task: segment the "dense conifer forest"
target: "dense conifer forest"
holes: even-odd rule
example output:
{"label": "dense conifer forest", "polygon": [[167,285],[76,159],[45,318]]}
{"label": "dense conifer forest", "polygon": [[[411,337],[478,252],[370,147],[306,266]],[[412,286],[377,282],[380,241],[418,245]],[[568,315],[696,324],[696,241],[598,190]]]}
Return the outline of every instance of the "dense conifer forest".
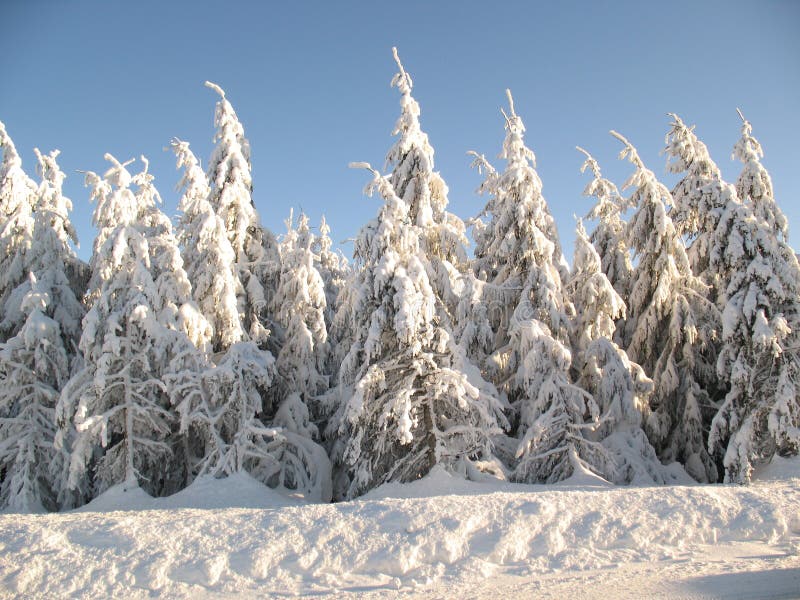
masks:
{"label": "dense conifer forest", "polygon": [[376,215],[361,228],[349,258],[335,251],[329,226],[289,212],[284,233],[263,228],[252,197],[250,148],[242,123],[221,86],[205,83],[216,96],[214,149],[204,169],[186,141],[171,140],[182,187],[177,220],[165,215],[146,157],[123,162],[108,153],[105,173],[84,172],[97,233],[89,263],[79,260],[57,150],[36,154],[35,178],[24,167],[5,125],[0,127],[0,508],[59,511],[80,506],[120,483],[161,497],[176,493],[204,474],[222,478],[243,472],[271,487],[321,501],[353,499],[386,482],[413,482],[439,467],[459,478],[553,484],[586,469],[613,484],[749,483],[754,466],[800,452],[800,268],[752,126],[741,113],[741,136],[732,151],[742,166],[738,180],[727,183],[696,132],[677,115],[668,116],[665,149],[669,171],[681,178],[672,190],[662,184],[625,135],[612,131],[631,175],[620,187],[607,179],[590,151],[577,148],[575,177],[584,177],[592,208],[577,224],[576,244],[568,262],[536,170],[536,159],[510,92],[496,129],[503,148],[497,164],[473,152],[473,165],[482,175],[483,210],[467,222],[448,211],[448,187],[434,164],[434,149],[421,124],[412,80],[394,51],[400,108],[385,173],[359,162]]}

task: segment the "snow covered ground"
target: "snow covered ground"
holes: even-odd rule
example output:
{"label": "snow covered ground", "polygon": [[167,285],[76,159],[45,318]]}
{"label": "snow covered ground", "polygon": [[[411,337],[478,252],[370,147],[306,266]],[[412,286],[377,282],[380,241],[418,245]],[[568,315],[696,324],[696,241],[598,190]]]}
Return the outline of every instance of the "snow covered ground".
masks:
{"label": "snow covered ground", "polygon": [[587,477],[552,486],[466,483],[439,471],[413,484],[384,486],[357,501],[335,504],[306,504],[271,491],[243,474],[224,480],[203,479],[171,498],[153,499],[139,490],[113,489],[79,511],[49,515],[0,514],[0,597],[99,597],[152,598],[281,597],[297,595],[368,598],[420,597],[443,598],[527,597],[546,598],[800,598],[800,460],[775,460],[750,487],[730,486],[608,487]]}

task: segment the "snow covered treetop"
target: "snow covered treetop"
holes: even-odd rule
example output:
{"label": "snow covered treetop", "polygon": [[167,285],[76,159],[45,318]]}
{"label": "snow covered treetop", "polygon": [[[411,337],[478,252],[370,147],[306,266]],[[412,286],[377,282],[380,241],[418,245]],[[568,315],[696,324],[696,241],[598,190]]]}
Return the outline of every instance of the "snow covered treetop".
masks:
{"label": "snow covered treetop", "polygon": [[752,125],[746,120],[741,111],[736,109],[742,121],[741,138],[734,146],[733,157],[744,163],[743,169],[736,183],[737,195],[742,202],[750,202],[757,217],[766,222],[768,226],[780,233],[784,239],[788,236],[788,223],[784,215],[775,202],[772,182],[769,174],[759,160],[765,155],[760,144],[752,135]]}
{"label": "snow covered treetop", "polygon": [[[523,139],[523,135],[526,131],[522,119],[516,114],[512,95],[510,90],[506,88],[506,93],[509,103],[509,115],[502,108],[501,111],[505,118],[506,122],[505,126],[507,134],[503,144],[503,150],[499,157],[509,161],[509,167],[536,167],[536,160],[534,152],[526,146]],[[541,188],[541,182],[539,182],[539,188]]]}
{"label": "snow covered treetop", "polygon": [[[43,179],[49,181],[60,188],[66,176],[58,166],[56,160],[60,153],[58,149],[52,150],[48,155],[43,155],[38,148],[33,148],[38,161],[37,169],[37,174]],[[71,202],[69,208],[71,211]]]}
{"label": "snow covered treetop", "polygon": [[12,167],[21,167],[21,159],[12,140],[6,130],[4,123],[0,120],[0,147],[2,147],[3,153],[3,169],[2,173],[5,175]]}
{"label": "snow covered treetop", "polygon": [[3,159],[0,165],[0,217],[7,217],[26,204],[32,206],[36,189],[35,185],[24,172],[21,159],[12,140],[6,131],[4,124],[0,121],[0,148],[3,154]]}
{"label": "snow covered treetop", "polygon": [[598,202],[587,215],[587,219],[601,219],[612,214],[616,214],[628,207],[615,184],[602,176],[600,166],[590,153],[577,145],[576,149],[585,155],[586,159],[579,170],[584,174],[588,169],[593,173],[593,179],[586,186],[583,192],[584,196],[597,198]]}
{"label": "snow covered treetop", "polygon": [[663,184],[658,181],[654,173],[644,165],[636,149],[626,138],[616,131],[610,130],[611,135],[623,143],[624,147],[618,157],[622,160],[627,158],[635,167],[635,171],[623,185],[623,190],[631,187],[638,188],[630,200],[638,205],[639,189],[646,189],[648,194],[660,197],[666,206],[673,206],[673,199],[671,193]]}
{"label": "snow covered treetop", "polygon": [[179,204],[179,209],[184,213],[191,210],[190,205],[199,201],[206,202],[210,191],[207,178],[198,161],[191,149],[189,143],[176,138],[171,141],[171,146],[176,156],[177,168],[184,168],[184,172],[176,188],[186,190]]}
{"label": "snow covered treetop", "polygon": [[[244,136],[244,130],[231,103],[227,100],[224,90],[218,85],[206,80],[205,86],[220,94],[220,99],[217,103],[215,111],[215,125],[218,130],[213,142],[223,142],[215,150],[211,160],[212,165],[220,160],[218,154],[224,154],[231,145],[239,146],[245,160],[248,164],[250,160],[250,144]],[[217,182],[219,188],[222,182]]]}
{"label": "snow covered treetop", "polygon": [[126,167],[134,162],[133,158],[121,164],[112,154],[106,153],[103,158],[112,163],[112,167],[107,170],[102,177],[91,171],[87,172],[85,178],[85,185],[91,188],[91,198],[97,202],[93,215],[93,224],[101,230],[95,243],[96,248],[104,242],[107,234],[103,235],[103,229],[111,229],[120,224],[131,223],[135,221],[137,216],[137,207],[133,193],[129,188],[133,178]]}
{"label": "snow covered treetop", "polygon": [[738,184],[749,183],[749,189],[741,189],[745,193],[740,194],[741,199],[752,198],[760,198],[766,196],[773,197],[773,189],[770,176],[759,162],[764,155],[763,149],[757,139],[752,136],[752,125],[745,118],[741,111],[737,109],[738,114],[742,120],[741,137],[734,147],[733,157],[746,164]]}
{"label": "snow covered treetop", "polygon": [[45,219],[56,232],[60,240],[66,243],[68,238],[77,244],[78,240],[77,233],[69,219],[69,214],[73,207],[72,202],[62,194],[62,187],[66,176],[57,164],[57,160],[60,150],[54,150],[45,156],[37,148],[33,148],[38,160],[37,171],[42,180],[39,188],[38,197],[37,214],[41,213],[40,217]]}
{"label": "snow covered treetop", "polygon": [[393,48],[393,55],[398,67],[399,72],[392,77],[391,87],[397,87],[402,95],[400,102],[401,106],[401,113],[391,134],[401,136],[390,150],[386,157],[387,167],[391,165],[400,165],[406,155],[412,148],[416,147],[420,150],[418,158],[423,163],[418,166],[420,171],[428,172],[433,170],[433,149],[429,142],[427,134],[423,132],[419,121],[420,113],[420,107],[418,103],[411,95],[413,84],[411,77],[405,70],[398,56],[397,49]]}
{"label": "snow covered treetop", "polygon": [[153,183],[155,177],[149,173],[149,161],[143,154],[140,159],[144,166],[143,170],[133,177],[133,183],[138,186],[138,195],[140,206],[140,210],[149,210],[162,203],[160,195]]}
{"label": "snow covered treetop", "polygon": [[413,86],[413,81],[410,75],[404,69],[399,57],[398,52],[396,47],[392,47],[392,51],[394,59],[398,66],[399,71],[392,79],[391,85],[398,87],[398,90],[404,95],[409,95]]}
{"label": "snow covered treetop", "polygon": [[664,138],[666,146],[663,152],[667,155],[667,171],[674,173],[680,173],[689,170],[697,177],[716,178],[721,178],[721,172],[709,155],[706,145],[698,139],[694,132],[695,125],[690,127],[685,124],[678,115],[669,112],[668,116],[672,118],[671,128]]}

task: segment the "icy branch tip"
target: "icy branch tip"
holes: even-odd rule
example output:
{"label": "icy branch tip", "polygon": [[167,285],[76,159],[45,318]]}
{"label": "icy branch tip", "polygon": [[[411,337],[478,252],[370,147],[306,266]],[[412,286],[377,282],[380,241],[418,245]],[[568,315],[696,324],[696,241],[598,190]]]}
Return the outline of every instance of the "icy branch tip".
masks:
{"label": "icy branch tip", "polygon": [[505,89],[507,97],[509,103],[510,111],[510,112],[512,116],[516,116],[513,99],[510,89]]}
{"label": "icy branch tip", "polygon": [[398,52],[396,47],[392,47],[392,51],[393,57],[398,66],[400,72],[404,74],[405,72],[399,57]]}
{"label": "icy branch tip", "polygon": [[205,85],[205,86],[213,90],[219,94],[224,100],[225,97],[225,93],[223,89],[218,85],[212,82],[206,80]]}
{"label": "icy branch tip", "polygon": [[348,165],[349,168],[354,169],[364,169],[372,171],[373,170],[370,164],[366,162],[350,162]]}
{"label": "icy branch tip", "polygon": [[592,157],[590,153],[586,150],[583,148],[579,146],[576,146],[575,149],[582,153],[589,159],[593,158]]}
{"label": "icy branch tip", "polygon": [[670,112],[666,114],[668,115],[667,116],[672,118],[678,125],[683,125],[683,122],[681,118],[675,113]]}
{"label": "icy branch tip", "polygon": [[739,116],[743,123],[747,123],[747,121],[743,114],[741,110],[737,107],[736,110]]}
{"label": "icy branch tip", "polygon": [[622,135],[616,131],[611,129],[609,133],[620,141],[627,146],[631,145],[629,141]]}
{"label": "icy branch tip", "polygon": [[120,168],[124,168],[133,163],[137,159],[132,158],[121,164],[116,157],[111,154],[107,152],[103,155],[105,160],[112,163],[116,167]]}

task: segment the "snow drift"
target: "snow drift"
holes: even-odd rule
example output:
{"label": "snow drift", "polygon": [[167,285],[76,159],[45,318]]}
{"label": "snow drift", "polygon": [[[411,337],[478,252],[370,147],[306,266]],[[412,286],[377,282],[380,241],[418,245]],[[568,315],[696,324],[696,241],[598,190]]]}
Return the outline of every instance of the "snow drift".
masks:
{"label": "snow drift", "polygon": [[335,504],[304,504],[277,494],[244,475],[219,481],[205,477],[175,496],[153,500],[140,491],[114,488],[81,510],[60,515],[0,515],[0,597],[77,597],[198,597],[236,594],[263,596],[352,592],[381,594],[442,592],[523,575],[527,592],[540,577],[622,568],[657,560],[664,568],[708,551],[706,546],[748,542],[781,558],[785,578],[800,574],[800,462],[776,459],[753,486],[685,486],[616,488],[567,482],[550,486],[464,482],[438,470],[416,483],[385,485],[360,500]]}

